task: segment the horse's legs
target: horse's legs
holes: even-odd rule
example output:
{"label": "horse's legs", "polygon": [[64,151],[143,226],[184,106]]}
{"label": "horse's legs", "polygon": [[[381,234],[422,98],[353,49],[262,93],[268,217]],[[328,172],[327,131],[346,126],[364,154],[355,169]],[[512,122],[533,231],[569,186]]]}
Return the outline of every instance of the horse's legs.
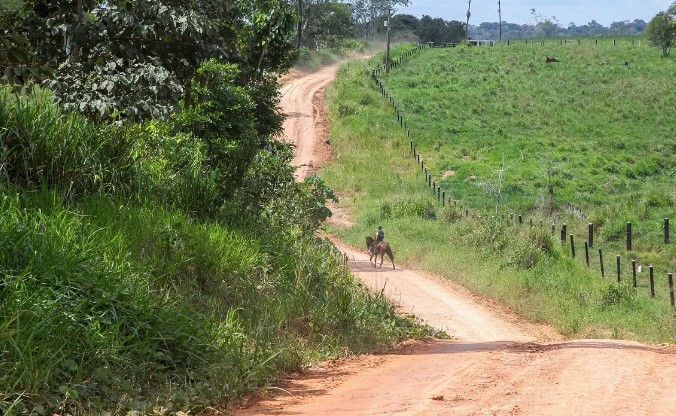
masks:
{"label": "horse's legs", "polygon": [[383,262],[384,258],[384,253],[381,253],[381,259],[380,266],[378,267],[382,267]]}
{"label": "horse's legs", "polygon": [[388,249],[387,254],[391,261],[393,266],[393,270],[395,270],[394,257],[392,252],[391,251],[390,249],[389,251]]}

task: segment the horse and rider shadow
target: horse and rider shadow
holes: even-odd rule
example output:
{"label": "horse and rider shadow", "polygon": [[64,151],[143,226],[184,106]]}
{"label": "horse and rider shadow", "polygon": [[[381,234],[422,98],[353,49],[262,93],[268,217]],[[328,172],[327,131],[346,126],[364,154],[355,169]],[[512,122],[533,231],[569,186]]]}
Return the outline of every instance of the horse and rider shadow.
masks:
{"label": "horse and rider shadow", "polygon": [[374,268],[376,267],[378,255],[380,255],[380,267],[382,267],[383,261],[386,253],[392,262],[393,270],[395,270],[394,257],[393,253],[389,244],[383,241],[377,242],[373,237],[367,236],[366,241],[367,248],[369,251],[370,256],[369,261],[371,262],[374,257],[373,264]]}

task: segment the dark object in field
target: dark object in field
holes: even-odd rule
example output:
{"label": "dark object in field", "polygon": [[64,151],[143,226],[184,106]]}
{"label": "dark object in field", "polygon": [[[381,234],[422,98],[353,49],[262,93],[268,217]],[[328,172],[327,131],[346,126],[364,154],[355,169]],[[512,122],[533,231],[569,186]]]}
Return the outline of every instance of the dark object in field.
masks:
{"label": "dark object in field", "polygon": [[559,62],[559,60],[557,58],[553,57],[547,57],[546,59],[546,63]]}

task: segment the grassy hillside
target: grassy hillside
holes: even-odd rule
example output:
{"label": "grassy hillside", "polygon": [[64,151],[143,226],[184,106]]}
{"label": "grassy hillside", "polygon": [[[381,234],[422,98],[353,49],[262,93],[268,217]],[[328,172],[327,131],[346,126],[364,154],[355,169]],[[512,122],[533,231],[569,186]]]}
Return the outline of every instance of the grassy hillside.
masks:
{"label": "grassy hillside", "polygon": [[[427,50],[422,59],[413,59],[383,79],[407,120],[417,147],[433,175],[450,196],[481,212],[495,216],[498,188],[500,192],[498,214],[513,213],[559,222],[572,222],[569,214],[574,213],[582,222],[574,228],[582,239],[587,221],[594,223],[600,232],[598,241],[623,243],[626,221],[633,223],[637,251],[662,251],[662,218],[674,216],[676,197],[676,117],[670,109],[676,108],[676,89],[670,88],[676,68],[676,60],[662,58],[653,48],[637,46],[624,39],[615,47],[606,38],[597,46],[586,41],[582,44],[537,46],[515,45],[490,48],[464,48]],[[676,268],[676,251],[670,250],[669,270]],[[555,56],[561,62],[545,64],[546,56]],[[443,173],[452,174],[441,180]],[[501,166],[504,171],[500,182]]]}
{"label": "grassy hillside", "polygon": [[[459,205],[442,209],[425,183],[420,167],[413,159],[405,132],[399,126],[394,112],[370,78],[371,70],[379,65],[378,59],[344,66],[328,95],[332,119],[332,144],[336,149],[335,163],[322,172],[328,183],[343,197],[341,204],[352,212],[356,225],[347,230],[333,230],[356,245],[380,223],[398,255],[410,264],[448,275],[474,289],[507,302],[530,318],[551,322],[564,333],[576,336],[611,336],[660,341],[676,340],[676,318],[669,304],[666,273],[674,268],[674,246],[661,244],[661,219],[674,212],[674,137],[676,119],[666,109],[674,107],[675,92],[668,88],[675,61],[661,59],[654,49],[629,46],[596,48],[587,46],[567,45],[431,49],[409,59],[382,79],[404,117],[426,166],[451,199],[459,200]],[[604,248],[606,279],[601,277],[593,250],[590,270],[580,258],[589,220],[596,225],[595,248]],[[656,300],[650,299],[646,269],[638,275],[638,289],[632,288],[628,263],[631,258],[656,265]],[[571,259],[569,247],[557,242],[560,223],[566,221],[577,242],[577,259]],[[632,253],[622,248],[626,220],[634,220],[637,233]],[[500,166],[505,162],[498,217],[487,221],[494,213]],[[615,284],[615,254],[621,254],[623,283]],[[511,212],[523,215],[526,224],[519,226],[507,220]],[[555,56],[562,62],[545,65],[545,56]],[[464,217],[464,208],[484,220]],[[556,223],[556,234],[551,234],[550,221]],[[536,227],[526,225],[532,215]],[[411,46],[402,46],[394,56]]]}

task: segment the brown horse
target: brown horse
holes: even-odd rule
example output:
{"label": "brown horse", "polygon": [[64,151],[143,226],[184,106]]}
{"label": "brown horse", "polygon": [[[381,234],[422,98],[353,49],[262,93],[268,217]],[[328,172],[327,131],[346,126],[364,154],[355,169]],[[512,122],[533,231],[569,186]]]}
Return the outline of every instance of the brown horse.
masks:
{"label": "brown horse", "polygon": [[378,254],[381,258],[380,267],[382,267],[383,259],[384,254],[387,254],[391,261],[393,266],[393,270],[395,270],[394,257],[393,253],[388,243],[384,242],[377,242],[373,237],[367,236],[366,239],[367,249],[369,249],[370,257],[370,262],[375,255],[374,265],[374,269],[376,267]]}

